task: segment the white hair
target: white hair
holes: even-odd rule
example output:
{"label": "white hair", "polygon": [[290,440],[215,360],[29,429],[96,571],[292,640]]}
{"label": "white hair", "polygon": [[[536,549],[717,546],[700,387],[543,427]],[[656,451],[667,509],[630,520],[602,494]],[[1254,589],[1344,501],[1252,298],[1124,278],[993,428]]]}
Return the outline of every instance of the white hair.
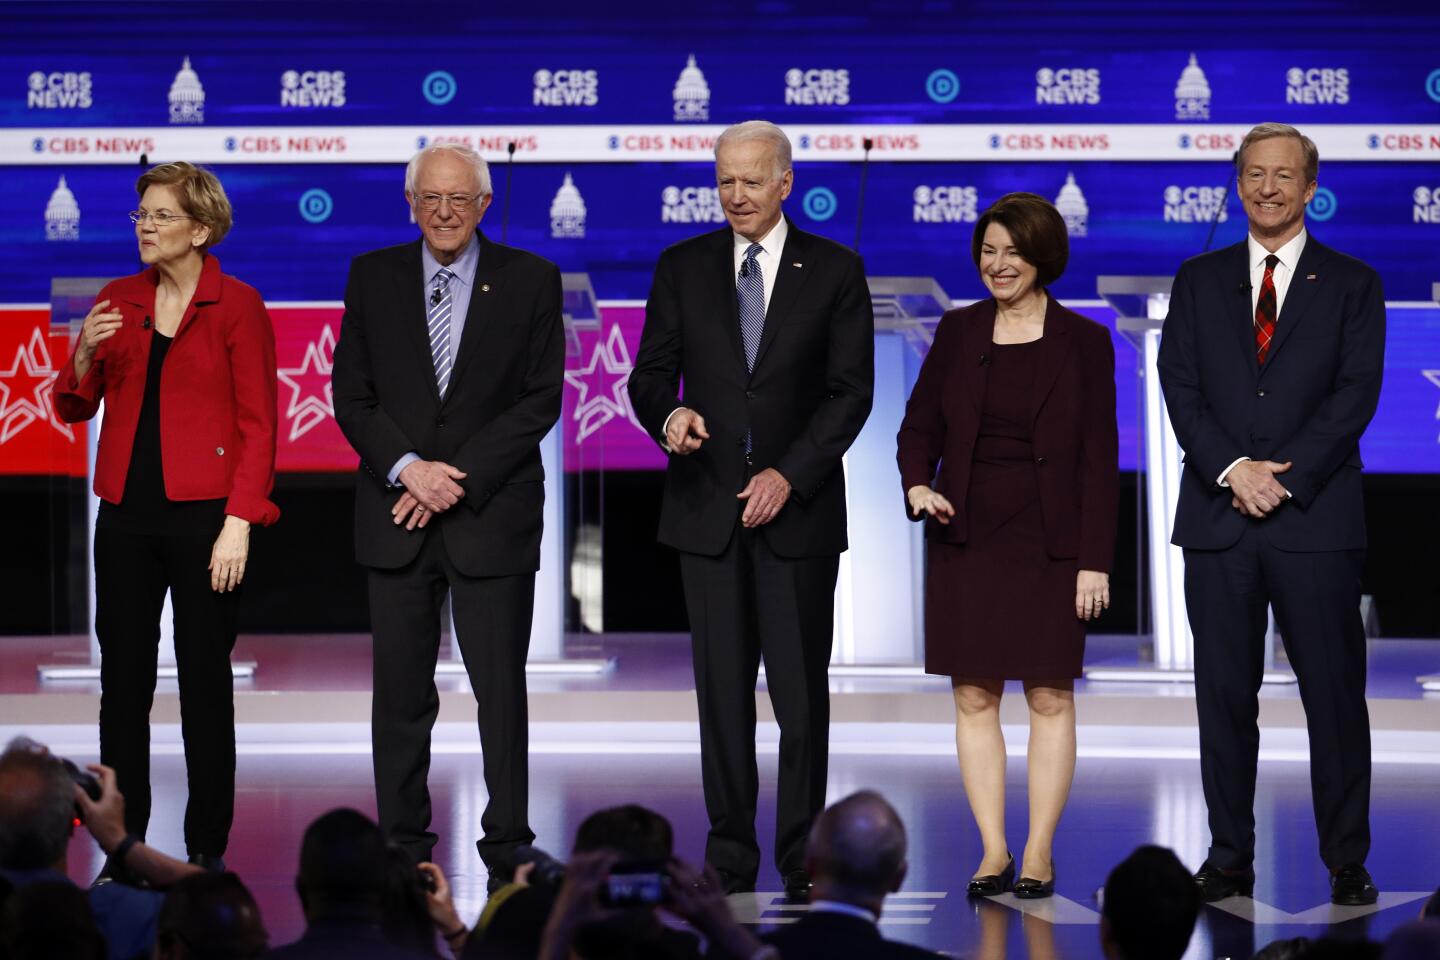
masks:
{"label": "white hair", "polygon": [[723,146],[755,140],[762,140],[771,144],[775,161],[775,177],[781,177],[786,172],[792,170],[792,148],[789,139],[780,127],[771,122],[763,120],[751,120],[732,125],[724,130],[716,140],[714,149],[717,160]]}
{"label": "white hair", "polygon": [[420,166],[424,159],[441,152],[448,152],[457,156],[469,164],[473,169],[477,180],[480,197],[492,195],[492,186],[488,164],[475,150],[465,144],[455,143],[433,143],[414,154],[407,164],[405,175],[405,190],[407,194],[414,194]]}

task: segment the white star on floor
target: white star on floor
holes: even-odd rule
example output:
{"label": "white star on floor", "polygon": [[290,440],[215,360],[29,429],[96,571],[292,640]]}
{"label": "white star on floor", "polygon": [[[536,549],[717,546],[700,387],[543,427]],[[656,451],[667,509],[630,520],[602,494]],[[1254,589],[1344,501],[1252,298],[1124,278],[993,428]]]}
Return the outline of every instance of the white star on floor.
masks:
{"label": "white star on floor", "polygon": [[580,444],[616,417],[627,420],[640,432],[645,433],[635,414],[628,393],[628,377],[634,367],[621,328],[617,325],[612,325],[607,336],[596,341],[587,367],[565,371],[565,381],[580,392],[573,417],[578,424],[576,444]]}
{"label": "white star on floor", "polygon": [[[58,372],[53,367],[47,340],[40,326],[33,328],[28,344],[24,342],[18,347],[14,361],[8,371],[0,371],[0,444],[6,443],[34,422],[45,421],[70,441],[74,441],[73,427],[60,419],[53,410],[53,384]],[[23,385],[17,390],[5,381],[19,381]]]}
{"label": "white star on floor", "polygon": [[[277,368],[277,378],[292,391],[285,415],[290,421],[289,441],[293,442],[327,419],[334,418],[333,389],[330,379],[333,369],[333,360],[336,338],[332,325],[327,323],[323,326],[319,339],[308,344],[300,367]],[[314,380],[324,376],[323,387],[317,391],[314,386]],[[307,380],[313,385],[307,392],[305,384]]]}

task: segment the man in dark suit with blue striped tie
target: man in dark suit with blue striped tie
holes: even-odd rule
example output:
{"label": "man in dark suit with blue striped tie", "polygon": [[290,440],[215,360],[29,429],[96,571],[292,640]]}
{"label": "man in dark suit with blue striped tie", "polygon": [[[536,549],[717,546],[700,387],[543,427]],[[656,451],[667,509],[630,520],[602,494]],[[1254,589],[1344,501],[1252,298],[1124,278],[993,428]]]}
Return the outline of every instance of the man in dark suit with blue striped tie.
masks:
{"label": "man in dark suit with blue striped tie", "polygon": [[1314,143],[1288,125],[1267,123],[1250,130],[1237,153],[1238,192],[1248,218],[1249,236],[1239,244],[1190,259],[1176,276],[1157,363],[1166,404],[1186,458],[1172,539],[1185,553],[1185,596],[1194,641],[1202,775],[1213,842],[1196,879],[1207,902],[1253,893],[1255,840],[1254,800],[1259,740],[1257,694],[1262,681],[1267,608],[1272,606],[1305,706],[1310,744],[1313,799],[1322,860],[1330,870],[1332,901],[1346,906],[1375,903],[1378,893],[1363,865],[1369,848],[1370,738],[1365,692],[1366,648],[1360,613],[1360,581],[1366,537],[1359,442],[1378,404],[1384,363],[1385,307],[1379,275],[1366,264],[1324,246],[1305,231],[1305,210],[1316,189],[1319,158]]}
{"label": "man in dark suit with blue striped tie", "polygon": [[460,650],[476,697],[488,803],[480,821],[485,835],[477,844],[486,864],[533,837],[527,819],[528,751],[525,670],[541,535],[544,480],[539,443],[560,417],[564,354],[560,275],[555,265],[529,253],[494,243],[476,228],[493,196],[485,160],[466,147],[437,144],[419,152],[407,167],[405,192],[423,239],[361,255],[352,264],[332,376],[336,419],[357,454],[355,536],[357,561],[368,569],[374,669],[372,740],[379,821],[388,838],[404,847],[417,862],[429,860],[438,837],[429,830],[431,808],[427,784],[431,732],[440,704],[434,681],[443,604],[448,592]]}
{"label": "man in dark suit with blue striped tie", "polygon": [[780,209],[793,184],[790,141],[775,124],[753,120],[727,129],[715,143],[717,184],[728,227],[677,244],[664,251],[658,263],[629,390],[640,422],[670,455],[658,539],[678,550],[692,637],[700,721],[703,784],[711,825],[705,858],[718,869],[729,893],[753,889],[760,860],[754,825],[758,787],[755,751],[755,687],[760,659],[781,734],[774,859],[789,893],[802,896],[809,888],[803,855],[806,835],[825,798],[828,751],[828,674],[839,554],[848,547],[842,457],[869,416],[873,389],[873,315],[861,259],[851,250],[796,228]]}

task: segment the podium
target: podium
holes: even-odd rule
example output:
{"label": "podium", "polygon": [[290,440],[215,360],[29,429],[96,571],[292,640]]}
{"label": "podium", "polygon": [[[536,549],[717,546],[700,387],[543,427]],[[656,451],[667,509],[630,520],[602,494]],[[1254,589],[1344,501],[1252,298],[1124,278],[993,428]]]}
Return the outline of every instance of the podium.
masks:
{"label": "podium", "polygon": [[[565,546],[567,532],[565,511],[567,478],[565,468],[563,423],[558,422],[539,444],[546,481],[539,570],[536,576],[534,608],[526,671],[532,674],[571,674],[594,675],[606,672],[613,666],[613,660],[564,657],[565,613],[569,566]],[[601,323],[597,299],[588,273],[562,273],[562,306],[567,359],[580,355],[579,331],[598,331]],[[465,676],[451,615],[448,619],[450,656],[437,662],[436,676]]]}
{"label": "podium", "polygon": [[[1417,676],[1416,681],[1425,692],[1440,692],[1440,673]],[[1440,304],[1440,281],[1432,284],[1432,299]]]}
{"label": "podium", "polygon": [[[1148,551],[1153,649],[1153,663],[1134,666],[1086,666],[1085,679],[1099,681],[1194,682],[1194,645],[1188,622],[1184,592],[1184,562],[1182,549],[1170,543],[1183,469],[1183,454],[1166,410],[1157,369],[1162,326],[1168,311],[1172,278],[1149,276],[1099,276],[1096,290],[1116,311],[1116,329],[1140,354],[1141,425],[1146,521],[1143,534]],[[1263,678],[1266,683],[1296,683],[1294,674],[1274,668],[1275,633],[1273,612],[1267,629]]]}
{"label": "podium", "polygon": [[844,676],[906,676],[923,674],[924,525],[906,521],[896,462],[896,439],[908,396],[940,316],[951,307],[951,300],[933,277],[869,277],[869,285],[875,317],[875,383],[872,413],[844,459],[850,549],[841,556],[836,595],[834,644],[830,673]]}

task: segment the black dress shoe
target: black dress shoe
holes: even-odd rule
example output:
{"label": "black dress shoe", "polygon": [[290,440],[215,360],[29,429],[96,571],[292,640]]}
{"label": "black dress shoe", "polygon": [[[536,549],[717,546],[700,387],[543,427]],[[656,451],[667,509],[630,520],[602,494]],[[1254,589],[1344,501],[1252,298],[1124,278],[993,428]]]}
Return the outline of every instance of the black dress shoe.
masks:
{"label": "black dress shoe", "polygon": [[1052,861],[1052,877],[1046,881],[1041,881],[1033,878],[1022,876],[1014,884],[1014,894],[1017,899],[1041,899],[1050,897],[1054,894],[1055,884],[1055,867]]}
{"label": "black dress shoe", "polygon": [[999,875],[984,875],[975,877],[970,880],[967,889],[967,897],[992,897],[1008,892],[1012,889],[1016,869],[1013,855],[1009,855],[1006,866]]}
{"label": "black dress shoe", "polygon": [[1205,903],[1212,903],[1234,896],[1253,897],[1255,877],[1253,870],[1239,871],[1226,871],[1214,866],[1207,861],[1193,877]]}
{"label": "black dress shoe", "polygon": [[223,858],[219,856],[203,854],[192,854],[187,858],[190,864],[197,865],[208,872],[217,873],[224,873],[227,869]]}
{"label": "black dress shoe", "polygon": [[784,881],[784,890],[788,899],[808,902],[812,884],[808,872],[803,869],[796,869],[785,874]]}
{"label": "black dress shoe", "polygon": [[755,886],[753,878],[749,879],[722,869],[717,869],[717,873],[720,879],[722,891],[727,895],[754,892]]}
{"label": "black dress shoe", "polygon": [[1344,865],[1333,872],[1330,878],[1332,903],[1339,905],[1368,905],[1376,903],[1378,896],[1378,890],[1374,884],[1370,875],[1363,865],[1357,863]]}

